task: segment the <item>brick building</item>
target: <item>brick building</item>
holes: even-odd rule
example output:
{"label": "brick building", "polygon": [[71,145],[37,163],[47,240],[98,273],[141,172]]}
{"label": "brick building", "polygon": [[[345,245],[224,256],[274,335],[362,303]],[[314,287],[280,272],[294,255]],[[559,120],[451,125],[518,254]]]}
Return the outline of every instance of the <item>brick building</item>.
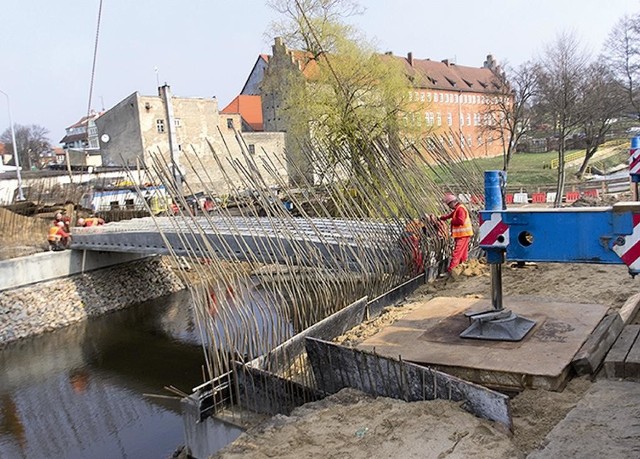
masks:
{"label": "brick building", "polygon": [[[434,61],[427,59],[415,59],[411,52],[404,58],[387,52],[384,57],[398,60],[402,64],[407,80],[409,106],[413,107],[406,120],[423,133],[423,137],[436,136],[452,144],[462,145],[468,156],[496,156],[502,154],[502,143],[498,141],[499,133],[483,128],[491,121],[487,114],[489,106],[506,93],[495,76],[502,71],[490,54],[481,67],[462,66],[448,60]],[[255,65],[245,85],[255,88],[258,82],[265,74],[283,76],[275,80],[283,82],[275,87],[261,86],[264,131],[288,131],[289,122],[286,113],[280,109],[286,96],[287,85],[292,73],[297,73],[299,77],[309,79],[315,72],[316,63],[304,52],[288,49],[281,38],[276,38],[272,48],[273,54],[264,60],[261,66]]]}

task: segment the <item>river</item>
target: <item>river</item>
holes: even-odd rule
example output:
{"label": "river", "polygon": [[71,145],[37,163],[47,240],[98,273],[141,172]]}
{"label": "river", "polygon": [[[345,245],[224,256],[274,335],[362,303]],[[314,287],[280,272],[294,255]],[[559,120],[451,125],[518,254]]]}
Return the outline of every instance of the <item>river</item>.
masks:
{"label": "river", "polygon": [[[161,299],[141,304],[53,332],[11,344],[0,351],[0,458],[93,458],[168,458],[184,441],[184,430],[178,400],[152,397],[143,394],[173,395],[163,388],[169,384],[187,393],[202,382],[203,355],[190,309],[190,295],[185,291]],[[221,422],[214,422],[212,439],[220,449],[242,433],[238,428]]]}

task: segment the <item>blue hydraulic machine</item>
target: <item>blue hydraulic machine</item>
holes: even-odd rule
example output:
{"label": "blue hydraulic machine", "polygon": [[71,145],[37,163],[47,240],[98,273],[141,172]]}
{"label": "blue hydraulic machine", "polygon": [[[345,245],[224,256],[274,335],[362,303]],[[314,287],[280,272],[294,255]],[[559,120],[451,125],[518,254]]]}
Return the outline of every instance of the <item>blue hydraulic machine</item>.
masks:
{"label": "blue hydraulic machine", "polygon": [[[535,325],[535,321],[517,315],[503,306],[502,291],[502,266],[505,261],[610,264],[626,264],[632,277],[640,273],[640,202],[622,202],[606,207],[544,208],[528,208],[506,209],[503,198],[506,175],[503,171],[485,171],[485,209],[480,212],[479,244],[486,252],[491,271],[491,296],[492,310],[467,314],[472,324],[459,336],[466,338],[492,340],[521,341]],[[630,160],[630,172],[632,183],[640,183],[640,136],[631,141]]]}

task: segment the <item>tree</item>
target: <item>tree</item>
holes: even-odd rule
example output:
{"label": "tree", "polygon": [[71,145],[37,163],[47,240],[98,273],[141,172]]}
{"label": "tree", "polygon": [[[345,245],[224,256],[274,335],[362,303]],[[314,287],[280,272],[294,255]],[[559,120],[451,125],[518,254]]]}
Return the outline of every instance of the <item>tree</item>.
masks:
{"label": "tree", "polygon": [[497,90],[495,97],[490,98],[483,110],[482,116],[485,121],[482,128],[485,133],[489,133],[491,137],[499,139],[503,146],[503,170],[507,171],[511,160],[521,139],[530,128],[532,111],[531,103],[537,89],[537,78],[538,74],[535,64],[527,62],[515,69],[506,68],[506,72],[500,72],[495,74],[494,86]]}
{"label": "tree", "polygon": [[[44,127],[37,125],[30,125],[26,126],[15,124],[14,128],[20,165],[27,170],[31,169],[33,165],[37,164],[41,154],[45,153],[51,150],[51,145],[48,137],[49,131]],[[9,153],[13,156],[9,163],[14,166],[13,151],[13,143],[11,133],[11,129],[7,128],[0,136],[0,142],[4,143],[7,154]]]}
{"label": "tree", "polygon": [[284,13],[284,20],[274,29],[274,33],[283,33],[302,49],[293,52],[297,62],[292,65],[290,56],[281,60],[276,46],[261,88],[266,106],[279,110],[275,118],[286,120],[278,128],[287,132],[289,154],[295,149],[289,142],[304,142],[312,139],[316,143],[339,148],[326,148],[327,156],[323,164],[314,164],[316,174],[333,171],[337,162],[344,158],[331,157],[332,152],[348,152],[350,165],[349,173],[371,173],[380,159],[372,149],[373,140],[386,139],[389,143],[402,130],[403,134],[414,128],[400,124],[410,112],[407,93],[410,83],[405,74],[400,60],[391,56],[376,54],[373,47],[358,35],[354,28],[343,23],[343,19],[357,10],[357,4],[351,1],[343,2],[335,0],[281,0],[270,4],[278,4],[276,10]]}
{"label": "tree", "polygon": [[604,45],[604,55],[618,83],[626,94],[626,101],[627,115],[639,121],[640,119],[640,14],[631,16],[625,16],[618,21],[611,31]]}
{"label": "tree", "polygon": [[583,121],[584,113],[580,110],[581,94],[584,84],[588,62],[588,55],[581,47],[576,37],[572,34],[562,33],[557,37],[556,41],[546,47],[545,52],[537,66],[539,90],[536,98],[538,114],[552,126],[558,142],[558,168],[557,193],[554,206],[559,207],[562,201],[565,182],[565,160],[566,140]]}
{"label": "tree", "polygon": [[587,70],[582,93],[580,108],[584,138],[586,146],[584,160],[576,176],[581,179],[591,159],[595,155],[600,144],[604,143],[605,135],[610,129],[615,118],[620,115],[626,99],[625,93],[621,89],[612,72],[601,60],[591,64]]}

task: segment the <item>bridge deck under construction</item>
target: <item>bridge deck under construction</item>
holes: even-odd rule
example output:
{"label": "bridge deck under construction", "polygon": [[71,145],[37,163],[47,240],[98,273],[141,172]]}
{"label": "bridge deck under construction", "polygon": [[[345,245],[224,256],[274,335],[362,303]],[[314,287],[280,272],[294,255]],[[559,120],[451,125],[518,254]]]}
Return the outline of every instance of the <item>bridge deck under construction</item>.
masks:
{"label": "bridge deck under construction", "polygon": [[376,221],[319,218],[315,219],[291,218],[285,219],[242,217],[201,216],[197,217],[152,217],[123,221],[87,228],[74,228],[71,249],[83,250],[184,255],[206,257],[214,253],[221,258],[243,261],[256,261],[264,263],[289,263],[298,265],[325,266],[341,269],[386,271],[392,269],[393,263],[402,258],[398,242],[400,235],[397,225]]}
{"label": "bridge deck under construction", "polygon": [[363,342],[357,347],[383,355],[429,366],[464,379],[490,387],[508,390],[521,390],[525,388],[539,388],[549,390],[562,390],[568,377],[572,359],[606,314],[608,308],[603,305],[550,302],[529,297],[517,297],[505,298],[505,306],[518,314],[537,321],[536,325],[521,342],[491,341],[459,338],[459,334],[470,324],[464,312],[491,309],[490,300],[479,299],[438,297],[424,303],[399,320]]}

